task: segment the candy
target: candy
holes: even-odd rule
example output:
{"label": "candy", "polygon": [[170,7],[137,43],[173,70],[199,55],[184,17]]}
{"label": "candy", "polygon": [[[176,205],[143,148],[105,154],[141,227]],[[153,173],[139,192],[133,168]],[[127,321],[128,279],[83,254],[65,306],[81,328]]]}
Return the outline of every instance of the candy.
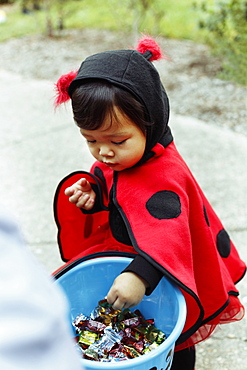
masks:
{"label": "candy", "polygon": [[84,358],[95,361],[105,362],[122,361],[138,357],[147,353],[158,347],[166,338],[165,334],[154,326],[154,319],[145,320],[139,309],[132,312],[128,309],[121,310],[114,310],[110,304],[105,299],[98,302],[98,306],[93,310],[89,317],[81,314],[74,320],[73,324],[77,333],[77,344]]}
{"label": "candy", "polygon": [[91,332],[87,330],[84,330],[80,332],[80,334],[78,342],[79,344],[88,346],[93,343],[97,341],[99,337],[98,338],[98,334]]}
{"label": "candy", "polygon": [[87,328],[93,332],[99,333],[103,331],[106,327],[106,325],[105,324],[95,320],[89,319],[91,320],[88,320],[86,324]]}

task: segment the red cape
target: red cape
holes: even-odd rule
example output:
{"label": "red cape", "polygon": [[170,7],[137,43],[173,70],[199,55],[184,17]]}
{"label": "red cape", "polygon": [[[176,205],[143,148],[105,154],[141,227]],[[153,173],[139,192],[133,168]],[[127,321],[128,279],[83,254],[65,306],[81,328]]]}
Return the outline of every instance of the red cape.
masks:
{"label": "red cape", "polygon": [[[179,339],[177,350],[193,345],[209,336],[217,324],[240,320],[244,314],[244,309],[237,297],[238,293],[235,285],[244,275],[246,267],[224,228],[184,161],[176,150],[173,142],[165,148],[157,143],[153,150],[154,156],[142,165],[120,172],[113,172],[103,164],[95,162],[90,174],[82,171],[70,175],[60,182],[55,197],[55,216],[59,231],[58,238],[62,257],[66,262],[93,253],[107,251],[120,251],[140,254],[179,286],[185,297],[188,311],[186,323],[182,334]],[[81,177],[85,177],[100,190],[101,211],[93,214],[85,214],[68,201],[63,189],[71,185]],[[119,243],[112,235],[108,220],[109,213],[108,207],[110,188],[112,192],[112,200],[120,213],[127,227],[133,247]]]}

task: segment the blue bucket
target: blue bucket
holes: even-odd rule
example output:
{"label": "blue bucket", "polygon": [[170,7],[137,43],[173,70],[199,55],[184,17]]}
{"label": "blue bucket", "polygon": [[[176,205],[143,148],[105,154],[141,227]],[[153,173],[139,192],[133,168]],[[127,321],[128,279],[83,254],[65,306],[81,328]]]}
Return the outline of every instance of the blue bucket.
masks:
{"label": "blue bucket", "polygon": [[[111,370],[118,369],[125,370],[167,370],[171,368],[175,343],[183,329],[186,317],[186,307],[185,300],[180,290],[173,285],[168,279],[163,278],[150,296],[145,296],[140,304],[134,308],[140,310],[146,319],[154,318],[156,327],[164,332],[168,337],[160,346],[149,353],[136,358],[119,362],[97,362],[85,359],[81,360],[83,368],[86,370],[106,369]],[[107,294],[114,280],[125,267],[130,263],[132,259],[124,257],[105,257],[87,260],[82,262],[68,270],[64,274],[57,278],[57,281],[64,291],[70,305],[70,323],[81,313],[89,315],[97,305],[99,300],[103,299]]]}

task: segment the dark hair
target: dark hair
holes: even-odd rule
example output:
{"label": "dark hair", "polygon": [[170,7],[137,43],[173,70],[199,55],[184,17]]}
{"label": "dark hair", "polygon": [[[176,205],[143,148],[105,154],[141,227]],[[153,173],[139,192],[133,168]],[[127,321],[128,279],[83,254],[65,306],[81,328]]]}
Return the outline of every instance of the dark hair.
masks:
{"label": "dark hair", "polygon": [[93,81],[91,80],[79,85],[72,94],[72,105],[75,123],[81,128],[89,130],[94,130],[100,128],[104,122],[106,118],[110,117],[110,125],[113,119],[117,119],[115,110],[114,108],[116,107],[140,128],[144,134],[146,131],[146,127],[151,125],[145,119],[145,108],[132,94],[125,90],[106,81],[97,80]]}

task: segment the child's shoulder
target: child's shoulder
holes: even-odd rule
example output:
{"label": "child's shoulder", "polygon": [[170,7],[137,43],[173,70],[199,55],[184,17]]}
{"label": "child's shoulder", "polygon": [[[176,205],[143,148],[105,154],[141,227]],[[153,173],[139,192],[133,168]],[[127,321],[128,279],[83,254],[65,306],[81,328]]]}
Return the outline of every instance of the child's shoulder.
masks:
{"label": "child's shoulder", "polygon": [[153,158],[150,162],[150,168],[155,167],[161,171],[158,172],[163,173],[172,173],[177,174],[178,170],[180,172],[188,172],[188,166],[183,158],[178,151],[174,143],[175,142],[171,142],[167,147],[164,147],[159,144],[154,148],[154,152],[155,154]]}

